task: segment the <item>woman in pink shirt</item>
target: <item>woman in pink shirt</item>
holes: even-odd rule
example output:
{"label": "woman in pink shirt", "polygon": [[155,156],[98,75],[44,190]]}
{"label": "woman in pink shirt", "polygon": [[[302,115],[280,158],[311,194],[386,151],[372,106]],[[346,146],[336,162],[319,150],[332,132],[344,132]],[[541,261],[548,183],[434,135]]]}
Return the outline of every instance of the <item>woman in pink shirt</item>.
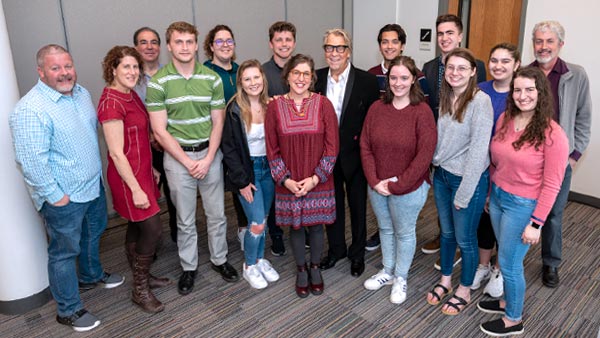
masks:
{"label": "woman in pink shirt", "polygon": [[479,301],[478,308],[484,312],[505,315],[500,319],[484,323],[480,327],[483,332],[497,337],[523,333],[522,313],[526,286],[523,268],[523,260],[530,246],[539,243],[541,229],[559,191],[568,161],[568,141],[564,132],[558,124],[552,120],[553,110],[553,99],[547,78],[539,68],[528,67],[517,71],[511,85],[506,111],[498,120],[495,134],[490,147],[492,164],[491,189],[489,210],[494,232],[498,241],[500,269],[504,278],[505,300]]}

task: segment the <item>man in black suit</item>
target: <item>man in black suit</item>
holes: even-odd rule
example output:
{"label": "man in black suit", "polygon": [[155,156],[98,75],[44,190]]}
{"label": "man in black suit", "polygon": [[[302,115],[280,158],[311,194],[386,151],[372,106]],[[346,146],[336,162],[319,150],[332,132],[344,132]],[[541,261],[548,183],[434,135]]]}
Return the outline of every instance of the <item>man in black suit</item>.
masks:
{"label": "man in black suit", "polygon": [[[316,92],[326,95],[333,105],[338,118],[340,135],[340,150],[334,170],[334,177],[336,200],[336,221],[331,225],[327,226],[327,231],[329,247],[328,254],[322,261],[320,267],[324,270],[334,267],[337,261],[347,256],[351,261],[351,275],[358,277],[363,273],[366,238],[366,214],[367,182],[363,172],[360,157],[360,136],[364,120],[371,104],[379,98],[379,89],[377,80],[375,76],[352,66],[350,59],[352,44],[348,33],[341,29],[332,29],[326,32],[324,39],[324,48],[326,61],[329,67],[317,70],[317,82],[315,86]],[[347,248],[345,240],[345,198],[347,194],[351,218],[352,244]]]}

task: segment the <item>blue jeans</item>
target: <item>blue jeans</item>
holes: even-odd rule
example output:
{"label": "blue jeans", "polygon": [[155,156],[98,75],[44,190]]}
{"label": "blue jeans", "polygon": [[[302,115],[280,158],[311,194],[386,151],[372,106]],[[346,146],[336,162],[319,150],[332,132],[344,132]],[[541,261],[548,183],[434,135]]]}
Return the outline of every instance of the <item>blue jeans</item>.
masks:
{"label": "blue jeans", "polygon": [[498,256],[500,267],[504,280],[504,288],[506,304],[506,318],[513,321],[520,321],[522,317],[523,306],[525,294],[526,283],[524,274],[523,261],[530,245],[524,244],[521,238],[523,232],[528,223],[537,203],[536,199],[530,199],[511,194],[492,184],[489,209],[492,223],[498,243],[499,251]]}
{"label": "blue jeans", "polygon": [[441,227],[441,247],[440,254],[442,275],[450,276],[452,272],[456,247],[459,246],[462,258],[462,267],[460,279],[460,284],[467,287],[472,285],[474,277],[478,264],[478,253],[477,230],[481,214],[483,210],[488,192],[489,180],[489,173],[487,169],[482,173],[480,179],[467,208],[456,209],[454,205],[454,199],[463,177],[452,174],[441,167],[436,167],[434,175],[434,195]]}
{"label": "blue jeans", "polygon": [[383,267],[386,272],[391,275],[407,279],[409,270],[413,259],[416,246],[416,222],[419,214],[425,204],[430,186],[427,182],[425,182],[416,190],[404,195],[396,195],[384,196],[369,187],[368,192],[372,207],[377,219],[381,243]]}
{"label": "blue jeans", "polygon": [[[100,197],[89,202],[83,203],[71,202],[61,207],[56,207],[46,202],[40,212],[46,224],[46,228],[49,239],[48,256],[48,269],[50,288],[54,298],[57,303],[58,315],[62,317],[69,316],[83,308],[78,289],[78,281],[85,283],[93,283],[99,281],[103,274],[103,270],[99,257],[99,246],[100,238],[107,225],[106,201],[104,188],[100,187]],[[79,278],[77,272],[77,260],[78,264]]]}
{"label": "blue jeans", "polygon": [[[253,163],[254,177],[254,184],[257,190],[253,192],[254,196],[253,202],[249,203],[239,192],[238,196],[245,213],[248,220],[248,227],[244,239],[244,252],[246,264],[248,266],[256,264],[257,260],[263,258],[264,254],[266,226],[266,221],[274,196],[275,186],[270,171],[268,161],[265,155],[260,157],[250,157]],[[263,225],[263,231],[259,234],[252,233],[252,229],[259,225]]]}

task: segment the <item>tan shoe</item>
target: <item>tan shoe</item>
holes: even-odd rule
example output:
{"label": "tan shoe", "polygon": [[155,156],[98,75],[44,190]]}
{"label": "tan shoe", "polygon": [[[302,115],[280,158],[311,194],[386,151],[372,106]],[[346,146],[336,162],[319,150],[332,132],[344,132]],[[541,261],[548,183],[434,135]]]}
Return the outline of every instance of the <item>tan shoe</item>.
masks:
{"label": "tan shoe", "polygon": [[421,249],[423,253],[428,254],[433,254],[439,251],[440,249],[440,238],[439,234],[436,238],[426,243]]}
{"label": "tan shoe", "polygon": [[[459,250],[457,250],[455,255],[454,260],[453,268],[457,266],[461,261],[462,259],[461,254]],[[441,258],[438,258],[434,265],[434,268],[439,271],[441,270]]]}

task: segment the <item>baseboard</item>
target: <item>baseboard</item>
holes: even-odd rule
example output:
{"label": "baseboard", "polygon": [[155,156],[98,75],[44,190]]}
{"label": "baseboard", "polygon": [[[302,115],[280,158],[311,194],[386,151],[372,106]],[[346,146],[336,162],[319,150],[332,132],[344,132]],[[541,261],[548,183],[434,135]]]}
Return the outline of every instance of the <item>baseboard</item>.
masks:
{"label": "baseboard", "polygon": [[10,301],[0,301],[0,313],[8,315],[18,315],[23,314],[29,311],[42,306],[52,299],[52,297],[49,286],[40,292],[31,296],[21,299],[14,300]]}
{"label": "baseboard", "polygon": [[600,198],[598,198],[570,191],[569,196],[569,200],[572,201],[588,205],[600,209]]}

